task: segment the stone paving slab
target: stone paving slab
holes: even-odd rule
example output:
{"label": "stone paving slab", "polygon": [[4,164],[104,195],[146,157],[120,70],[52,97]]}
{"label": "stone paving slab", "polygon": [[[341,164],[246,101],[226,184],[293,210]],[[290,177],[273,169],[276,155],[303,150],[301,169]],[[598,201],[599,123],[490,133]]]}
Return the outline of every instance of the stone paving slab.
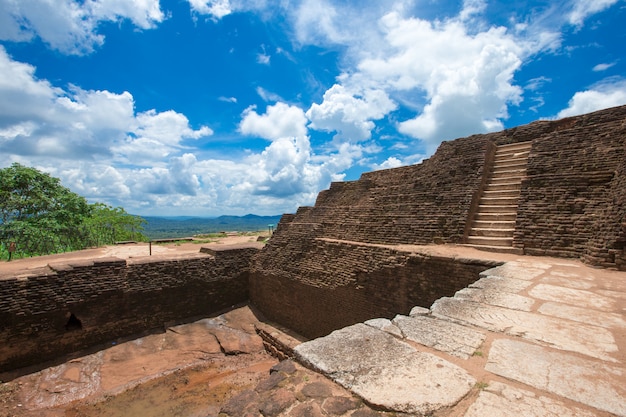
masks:
{"label": "stone paving slab", "polygon": [[579,322],[601,327],[612,328],[617,328],[626,329],[626,321],[623,315],[615,313],[603,312],[568,305],[554,302],[546,302],[541,305],[537,311],[545,315],[549,315],[560,318]]}
{"label": "stone paving slab", "polygon": [[521,417],[525,416],[542,417],[595,417],[596,413],[567,405],[563,402],[539,395],[529,391],[515,388],[509,385],[497,382],[493,382],[488,385],[479,395],[477,400],[473,403],[463,417]]}
{"label": "stone paving slab", "polygon": [[452,406],[465,397],[477,381],[465,370],[436,356],[418,351],[388,333],[363,324],[356,324],[333,332],[327,336],[303,343],[294,349],[298,360],[321,372],[361,397],[368,403],[387,410],[424,415],[432,414],[438,410]]}
{"label": "stone paving slab", "polygon": [[449,321],[427,316],[410,317],[399,315],[393,319],[392,323],[398,327],[406,339],[464,359],[471,357],[484,341],[487,336],[482,332],[476,331],[467,327]]}
{"label": "stone paving slab", "polygon": [[384,318],[378,318],[369,320],[363,323],[374,328],[387,332],[392,335],[400,339],[404,338],[403,334],[399,327],[394,324],[391,320]]}
{"label": "stone paving slab", "polygon": [[512,278],[508,278],[491,275],[492,276],[484,276],[467,287],[486,290],[491,290],[516,294],[528,288],[532,283],[531,281]]}
{"label": "stone paving slab", "polygon": [[615,309],[616,303],[614,299],[585,290],[576,289],[546,284],[538,284],[528,292],[530,296],[541,300],[552,301],[597,310],[611,311]]}
{"label": "stone paving slab", "polygon": [[575,273],[565,273],[558,271],[550,271],[550,273],[546,276],[541,279],[541,282],[548,284],[577,289],[584,290],[590,289],[594,286],[593,279],[588,277],[587,278],[583,277],[579,274]]}
{"label": "stone paving slab", "polygon": [[539,261],[529,261],[523,262],[511,261],[499,266],[492,268],[481,273],[480,276],[484,277],[489,276],[498,276],[504,278],[510,278],[522,280],[532,280],[545,272],[545,270],[551,267],[553,265]]}
{"label": "stone paving slab", "polygon": [[432,307],[433,315],[443,318],[451,318],[458,321],[467,323],[496,332],[514,336],[519,336],[527,340],[542,342],[563,350],[578,352],[593,357],[609,361],[617,361],[609,355],[618,351],[614,338],[611,332],[605,328],[573,322],[539,314],[520,311],[477,303],[460,299],[444,297],[436,301]]}
{"label": "stone paving slab", "polygon": [[530,311],[535,303],[534,299],[520,295],[501,291],[494,289],[465,288],[465,289],[460,290],[455,294],[455,298],[461,298],[471,301],[523,311]]}
{"label": "stone paving slab", "polygon": [[581,358],[572,354],[553,351],[547,348],[528,343],[504,339],[500,339],[493,342],[485,369],[493,373],[572,400],[621,416],[626,416],[626,386],[623,381],[626,376],[626,367],[610,365],[594,360]]}

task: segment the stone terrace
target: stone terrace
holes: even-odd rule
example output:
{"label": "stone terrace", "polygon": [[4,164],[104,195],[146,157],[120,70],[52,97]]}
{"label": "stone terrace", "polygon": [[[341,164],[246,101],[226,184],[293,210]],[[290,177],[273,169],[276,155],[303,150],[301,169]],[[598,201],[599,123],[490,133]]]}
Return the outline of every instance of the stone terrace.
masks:
{"label": "stone terrace", "polygon": [[[314,207],[302,207],[293,215],[285,215],[265,248],[254,258],[250,273],[250,299],[267,317],[314,340],[296,347],[296,357],[378,407],[418,415],[444,414],[463,415],[626,415],[626,387],[624,309],[626,285],[626,258],[626,105],[557,121],[541,121],[495,133],[476,135],[443,143],[431,158],[412,166],[363,174],[358,181],[331,184],[330,189],[320,193]],[[475,221],[490,185],[499,146],[527,143],[528,159],[520,175],[514,222],[507,238],[517,255],[501,266],[488,255],[456,256],[417,246],[437,244],[462,250],[476,231]],[[594,271],[589,265],[612,269]],[[523,255],[556,257],[534,259]]]}
{"label": "stone terrace", "polygon": [[529,146],[527,162],[520,179],[513,225],[507,227],[511,249],[520,254],[578,259],[591,265],[626,271],[626,105],[557,121],[541,121],[495,133],[476,135],[443,143],[432,157],[417,165],[366,173],[357,181],[332,184],[329,190],[321,191],[314,207],[302,207],[293,215],[283,216],[272,238],[254,260],[250,272],[250,299],[267,317],[308,337],[318,337],[342,327],[376,317],[392,318],[396,314],[408,314],[412,306],[429,307],[435,299],[451,295],[472,282],[480,271],[491,266],[480,262],[469,263],[411,254],[398,249],[402,245],[457,244],[475,243],[475,217],[485,203],[482,191],[489,191],[489,182],[499,147],[523,143]]}
{"label": "stone terrace", "polygon": [[593,269],[576,261],[508,255],[510,261],[481,273],[481,279],[450,297],[440,298],[428,309],[417,307],[407,315],[398,315],[392,319],[373,319],[338,330],[324,337],[301,344],[294,349],[299,361],[322,373],[359,396],[372,406],[411,415],[498,416],[626,416],[626,272]]}
{"label": "stone terrace", "polygon": [[[516,416],[626,416],[626,272],[590,268],[578,261],[482,252],[468,247],[450,245],[424,246],[401,245],[387,248],[426,257],[462,261],[469,264],[488,264],[499,265],[481,272],[479,280],[460,290],[454,296],[437,299],[430,308],[414,307],[409,314],[386,318],[376,318],[340,329],[324,337],[303,342],[266,323],[256,322],[257,331],[319,375],[286,360],[273,367],[267,378],[243,390],[233,392],[219,403],[210,402],[211,416],[352,417],[389,417],[434,415],[442,417]],[[239,341],[215,331],[224,331],[224,317],[242,312],[238,310],[223,316],[173,328],[164,335],[155,335],[105,351],[105,355],[140,347],[141,364],[155,362],[146,350],[150,340],[159,347],[152,355],[170,354],[169,368],[185,368],[181,361],[188,355],[196,365],[199,357],[228,350],[225,343],[238,343],[234,349],[241,354],[243,344],[248,343],[251,353],[258,351],[261,341],[249,335]],[[82,379],[99,381],[100,375],[89,368],[93,356],[97,361],[101,352],[19,379],[20,386],[45,386],[50,400],[60,402],[91,395],[92,386]],[[86,368],[78,382],[57,376],[79,366]],[[45,403],[24,404],[22,415],[40,415]],[[175,337],[181,339],[164,350],[163,340]],[[214,333],[220,346],[209,348]],[[44,396],[45,392],[30,390],[27,395]],[[43,381],[45,375],[58,377]],[[207,404],[215,398],[207,396]]]}

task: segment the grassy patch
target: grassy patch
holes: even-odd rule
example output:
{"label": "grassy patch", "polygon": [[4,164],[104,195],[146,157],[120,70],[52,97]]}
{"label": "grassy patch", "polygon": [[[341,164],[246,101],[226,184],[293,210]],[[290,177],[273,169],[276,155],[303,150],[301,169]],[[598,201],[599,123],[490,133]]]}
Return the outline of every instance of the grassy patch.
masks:
{"label": "grassy patch", "polygon": [[486,389],[489,385],[488,383],[482,381],[475,383],[475,388],[476,388],[481,391]]}

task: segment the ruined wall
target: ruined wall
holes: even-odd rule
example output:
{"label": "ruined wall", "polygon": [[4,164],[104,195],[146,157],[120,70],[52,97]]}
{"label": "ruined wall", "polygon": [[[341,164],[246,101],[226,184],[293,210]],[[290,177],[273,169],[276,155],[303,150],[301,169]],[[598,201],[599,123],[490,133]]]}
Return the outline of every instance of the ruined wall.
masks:
{"label": "ruined wall", "polygon": [[266,258],[255,266],[250,283],[251,302],[269,318],[309,338],[319,337],[339,328],[377,317],[391,318],[398,314],[406,314],[416,305],[428,307],[437,299],[443,296],[450,296],[478,279],[479,272],[494,266],[494,262],[434,257],[379,245],[356,244],[319,239],[309,242],[305,256],[295,257],[289,264],[290,270],[286,271],[282,264],[294,254],[287,249],[279,258]]}
{"label": "ruined wall", "polygon": [[406,244],[463,243],[470,223],[497,145],[532,141],[526,178],[522,183],[513,245],[528,254],[579,258],[593,265],[626,269],[626,105],[560,121],[542,121],[495,133],[476,135],[443,143],[434,156],[418,165],[363,174],[358,181],[331,184],[330,189],[320,193],[314,207],[302,207],[293,215],[284,216],[270,242],[256,258],[251,273],[251,299],[268,317],[310,336],[318,336],[334,329],[378,315],[387,316],[406,311],[413,305],[429,306],[435,299],[466,285],[471,280],[459,272],[455,261],[417,260],[412,256],[368,244]]}
{"label": "ruined wall", "polygon": [[332,184],[329,190],[322,191],[318,196],[314,209],[298,212],[292,222],[316,224],[316,236],[370,243],[414,243],[419,244],[430,243],[436,240],[445,243],[459,243],[463,240],[467,217],[478,197],[487,156],[492,150],[493,145],[486,136],[479,135],[450,142],[444,142],[434,156],[418,165],[366,173],[357,181]]}
{"label": "ruined wall", "polygon": [[[196,316],[205,316],[248,300],[248,267],[252,256],[258,252],[257,248],[215,251],[172,258],[139,258],[126,261],[115,258],[97,259],[80,263],[51,265],[48,274],[0,280],[0,372],[42,362],[67,353],[125,336],[163,327],[166,323]],[[81,330],[68,319],[72,313],[82,324]]]}
{"label": "ruined wall", "polygon": [[[608,267],[623,265],[626,228],[626,105],[557,121],[541,121],[494,133],[476,135],[443,143],[433,157],[418,165],[366,173],[357,181],[331,184],[330,189],[320,192],[314,207],[300,208],[296,214],[282,219],[278,229],[283,243],[294,237],[299,241],[321,237],[368,243],[398,244],[463,243],[464,239],[485,180],[484,172],[489,169],[495,146],[520,142],[531,141],[532,147],[528,162],[527,177],[522,183],[514,241],[513,245],[528,254],[581,258],[588,263]],[[292,228],[297,224],[306,226],[305,230]]]}
{"label": "ruined wall", "polygon": [[535,134],[528,162],[527,177],[522,186],[513,245],[523,249],[525,254],[564,257],[581,257],[583,261],[595,265],[607,267],[617,267],[624,253],[624,228],[626,205],[626,105],[585,115],[552,122],[542,122],[529,125],[528,130],[533,127],[543,130],[543,134]]}

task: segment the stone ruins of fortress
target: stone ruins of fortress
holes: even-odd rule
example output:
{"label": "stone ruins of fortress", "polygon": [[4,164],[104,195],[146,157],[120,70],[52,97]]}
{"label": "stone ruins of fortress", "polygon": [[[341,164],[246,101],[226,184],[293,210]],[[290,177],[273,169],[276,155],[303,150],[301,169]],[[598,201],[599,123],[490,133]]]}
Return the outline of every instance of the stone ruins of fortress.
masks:
{"label": "stone ruins of fortress", "polygon": [[[434,156],[417,165],[366,173],[358,181],[335,183],[319,194],[314,207],[302,207],[294,214],[285,214],[267,245],[204,250],[196,254],[168,258],[96,259],[78,263],[54,264],[0,280],[0,372],[42,362],[119,337],[135,334],[193,317],[206,316],[248,301],[268,318],[308,338],[320,337],[340,328],[375,318],[407,314],[415,306],[430,307],[438,298],[451,296],[476,281],[481,272],[498,264],[491,261],[430,255],[414,251],[415,245],[458,244],[477,246],[494,251],[576,259],[595,267],[626,271],[626,105],[557,121],[541,121],[495,133],[475,135],[442,143]],[[81,321],[81,331],[68,331],[70,314]]]}

